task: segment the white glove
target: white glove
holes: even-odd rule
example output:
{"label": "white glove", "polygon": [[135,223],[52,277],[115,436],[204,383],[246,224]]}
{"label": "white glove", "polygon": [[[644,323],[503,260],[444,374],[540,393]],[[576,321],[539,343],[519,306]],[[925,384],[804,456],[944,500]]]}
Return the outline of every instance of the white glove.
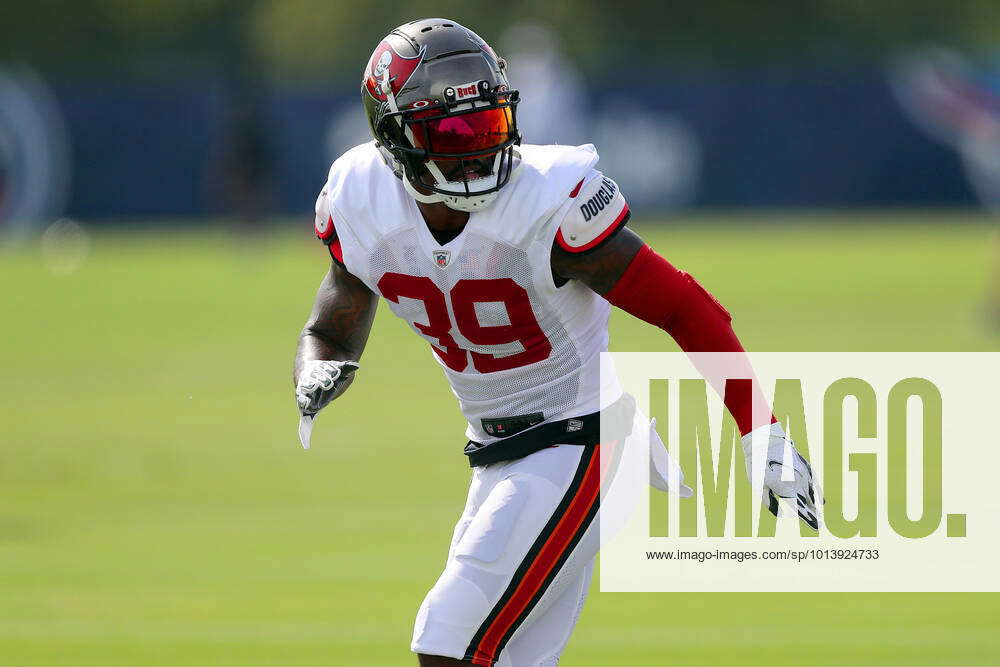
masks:
{"label": "white glove", "polygon": [[746,460],[747,472],[752,484],[755,480],[754,471],[763,465],[763,482],[762,501],[772,514],[779,516],[779,497],[794,506],[800,519],[813,528],[818,530],[815,487],[812,470],[807,461],[797,452],[791,439],[786,436],[780,424],[775,423],[752,430],[741,439]]}
{"label": "white glove", "polygon": [[306,362],[297,382],[296,391],[296,400],[301,414],[313,416],[329,403],[339,385],[360,367],[357,361],[312,360]]}
{"label": "white glove", "polygon": [[312,360],[306,362],[297,382],[296,391],[296,401],[300,412],[299,437],[303,448],[309,449],[313,420],[316,414],[332,400],[341,384],[360,367],[357,361]]}
{"label": "white glove", "polygon": [[650,485],[662,491],[674,491],[680,498],[687,498],[693,495],[692,489],[684,484],[684,475],[682,470],[676,462],[670,455],[656,429],[656,421],[654,417],[650,423],[649,443],[650,467]]}

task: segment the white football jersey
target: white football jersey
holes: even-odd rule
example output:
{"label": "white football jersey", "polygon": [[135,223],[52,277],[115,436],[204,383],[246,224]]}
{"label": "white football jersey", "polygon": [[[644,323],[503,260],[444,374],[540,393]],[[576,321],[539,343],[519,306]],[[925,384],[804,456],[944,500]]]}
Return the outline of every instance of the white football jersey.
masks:
{"label": "white football jersey", "polygon": [[430,344],[449,381],[468,423],[467,437],[483,444],[535,425],[599,410],[599,354],[607,349],[609,303],[576,280],[557,285],[549,262],[554,242],[570,252],[586,252],[604,241],[628,220],[628,207],[616,184],[594,168],[599,158],[592,144],[578,147],[521,145],[520,166],[489,208],[471,214],[465,229],[449,243],[438,243],[427,227],[416,204],[371,142],[350,149],[333,164],[326,187],[317,202],[316,234],[328,244],[332,255],[387,303],[390,309]]}

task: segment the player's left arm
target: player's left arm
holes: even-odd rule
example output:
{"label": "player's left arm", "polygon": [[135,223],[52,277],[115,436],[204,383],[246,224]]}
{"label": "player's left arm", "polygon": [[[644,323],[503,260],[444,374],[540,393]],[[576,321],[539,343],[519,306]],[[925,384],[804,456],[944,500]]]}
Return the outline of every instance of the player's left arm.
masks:
{"label": "player's left arm", "polygon": [[[743,348],[733,329],[729,312],[689,274],[676,268],[644,242],[637,234],[623,227],[599,246],[583,252],[575,252],[555,243],[551,258],[553,271],[560,277],[579,281],[618,307],[634,316],[669,333],[685,352],[744,352]],[[759,425],[754,422],[751,406],[752,395],[747,386],[731,385],[726,392],[726,403],[743,435],[748,434],[753,428],[770,422],[769,415],[758,415]]]}
{"label": "player's left arm", "polygon": [[[579,281],[619,308],[666,331],[685,352],[745,352],[732,326],[730,313],[688,273],[678,269],[648,246],[638,235],[622,225],[611,232],[597,245],[580,252],[567,243],[554,243],[550,262],[555,275],[563,279]],[[778,502],[775,496],[788,498],[804,522],[817,528],[812,471],[768,411],[753,411],[754,398],[763,399],[756,381],[728,381],[721,393],[742,434],[748,469],[752,479],[751,463],[766,456],[768,461],[778,461],[783,465],[764,467],[765,503],[773,513],[778,514]],[[781,481],[784,461],[791,461],[796,481]],[[751,446],[764,442],[765,448]],[[744,365],[753,377],[747,360]]]}

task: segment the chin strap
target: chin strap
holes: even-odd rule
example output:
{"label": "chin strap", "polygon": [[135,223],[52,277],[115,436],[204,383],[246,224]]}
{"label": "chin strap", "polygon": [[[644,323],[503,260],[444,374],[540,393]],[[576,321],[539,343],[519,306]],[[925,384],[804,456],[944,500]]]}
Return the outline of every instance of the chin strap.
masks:
{"label": "chin strap", "polygon": [[466,212],[474,212],[485,208],[494,201],[498,193],[494,192],[482,195],[468,197],[464,196],[453,196],[436,193],[424,194],[419,192],[404,175],[402,179],[404,187],[409,194],[417,201],[423,203],[442,203],[451,209]]}
{"label": "chin strap", "polygon": [[423,203],[432,203],[443,202],[446,196],[434,193],[425,194],[421,193],[417,190],[406,176],[404,171],[402,177],[403,185],[407,192],[417,201]]}
{"label": "chin strap", "polygon": [[468,197],[464,196],[445,196],[444,204],[450,208],[465,212],[475,212],[486,208],[495,200],[498,194],[496,191],[491,193],[477,196]]}
{"label": "chin strap", "polygon": [[[473,192],[468,195],[457,193],[453,195],[435,192],[427,194],[420,193],[407,177],[405,170],[400,169],[402,181],[407,192],[417,201],[423,203],[443,203],[451,209],[466,212],[474,212],[482,210],[489,206],[498,196],[498,191],[480,194]],[[521,164],[521,158],[516,149],[511,149],[511,155],[510,159],[514,161],[508,181],[508,185],[516,178]],[[438,187],[442,187],[442,182],[447,183],[436,164],[428,160],[427,166]],[[495,178],[499,178],[499,169],[501,154],[497,154],[494,165]],[[437,175],[441,175],[440,180]]]}

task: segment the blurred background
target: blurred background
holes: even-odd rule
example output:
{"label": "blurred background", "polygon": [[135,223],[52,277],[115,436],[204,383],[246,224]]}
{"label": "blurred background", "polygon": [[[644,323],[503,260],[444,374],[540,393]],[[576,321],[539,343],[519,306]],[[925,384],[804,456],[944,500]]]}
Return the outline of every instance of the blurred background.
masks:
{"label": "blurred background", "polygon": [[366,139],[367,131],[358,102],[360,73],[369,53],[387,29],[430,10],[457,17],[482,33],[511,61],[513,81],[523,90],[522,124],[526,142],[597,143],[605,170],[624,182],[637,209],[653,212],[708,207],[882,207],[969,206],[1000,189],[987,183],[1000,172],[995,159],[967,155],[1000,117],[1000,84],[993,72],[1000,9],[990,0],[965,0],[945,6],[931,0],[856,2],[809,0],[751,7],[739,2],[677,3],[668,9],[644,0],[615,2],[377,3],[359,10],[353,3],[306,0],[202,0],[198,2],[89,0],[73,3],[41,0],[8,6],[0,30],[0,161],[3,186],[0,215],[6,224],[68,215],[90,221],[201,217],[226,213],[247,217],[306,213],[333,157]]}
{"label": "blurred background", "polygon": [[[312,452],[298,450],[290,373],[295,341],[330,259],[313,237],[311,210],[332,159],[368,137],[359,99],[360,72],[375,45],[391,27],[422,16],[447,16],[476,30],[509,60],[526,142],[596,143],[603,171],[616,179],[631,202],[636,230],[670,260],[692,272],[726,304],[746,345],[755,350],[999,350],[1000,286],[995,214],[1000,199],[1000,7],[994,0],[717,2],[357,2],[307,0],[38,0],[5,4],[0,22],[0,627],[0,665],[412,665],[407,649],[414,613],[442,566],[468,481],[458,407],[424,343],[381,309],[355,386],[318,419]],[[997,595],[605,595],[594,593],[564,660],[565,665],[802,665],[995,665],[1000,648]],[[615,313],[613,350],[676,350],[664,333]]]}

